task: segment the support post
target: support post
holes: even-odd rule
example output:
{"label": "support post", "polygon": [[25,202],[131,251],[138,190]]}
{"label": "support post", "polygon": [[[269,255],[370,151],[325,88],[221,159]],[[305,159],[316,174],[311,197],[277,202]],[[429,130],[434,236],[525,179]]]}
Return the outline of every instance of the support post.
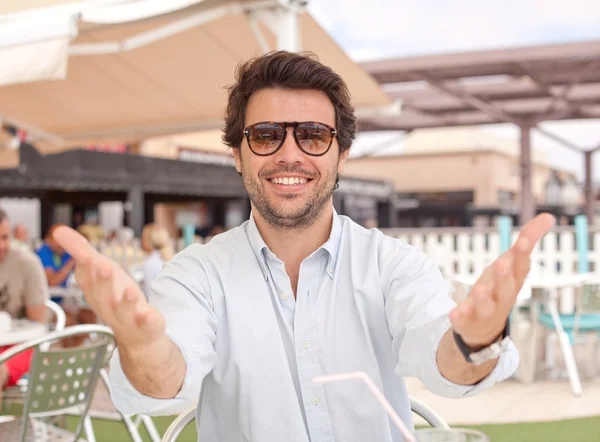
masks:
{"label": "support post", "polygon": [[590,226],[594,224],[595,213],[594,202],[593,180],[593,176],[592,169],[593,171],[592,159],[593,151],[586,151],[584,154],[585,162],[584,167],[585,173],[584,196],[585,194],[584,212],[587,218],[587,222]]}
{"label": "support post", "polygon": [[144,206],[144,193],[141,187],[135,186],[130,189],[128,193],[128,200],[130,204],[130,210],[129,222],[130,226],[134,231],[136,237],[140,237],[144,226],[144,215],[145,211]]}
{"label": "support post", "polygon": [[532,178],[531,149],[531,126],[527,125],[520,125],[520,145],[521,149],[520,162],[521,186],[520,205],[520,213],[519,222],[521,226],[525,224],[535,216],[536,210],[535,203],[532,192]]}

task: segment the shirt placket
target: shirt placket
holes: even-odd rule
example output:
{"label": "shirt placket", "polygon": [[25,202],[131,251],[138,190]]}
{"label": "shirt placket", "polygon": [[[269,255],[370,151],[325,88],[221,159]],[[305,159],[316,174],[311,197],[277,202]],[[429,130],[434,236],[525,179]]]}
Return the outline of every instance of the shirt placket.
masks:
{"label": "shirt placket", "polygon": [[318,357],[319,344],[317,340],[317,309],[318,291],[321,280],[327,275],[320,269],[325,266],[321,264],[328,259],[324,256],[314,256],[302,262],[296,297],[296,304],[294,334],[294,339],[296,350],[296,360],[304,405],[310,436],[312,442],[334,442],[333,435],[325,394],[324,385],[313,383],[312,378],[324,375]]}

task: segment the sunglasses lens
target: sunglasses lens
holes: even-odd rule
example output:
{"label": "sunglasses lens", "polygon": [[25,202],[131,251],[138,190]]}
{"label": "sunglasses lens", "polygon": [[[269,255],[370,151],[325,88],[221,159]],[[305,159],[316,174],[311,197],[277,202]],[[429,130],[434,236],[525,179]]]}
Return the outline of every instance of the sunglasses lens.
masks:
{"label": "sunglasses lens", "polygon": [[250,147],[256,154],[263,155],[269,154],[273,152],[278,148],[285,136],[285,130],[283,126],[271,123],[261,123],[251,127],[249,134],[249,143]]}
{"label": "sunglasses lens", "polygon": [[296,134],[297,140],[302,150],[309,154],[316,155],[322,154],[327,151],[331,144],[333,135],[330,128],[322,124],[314,122],[306,122],[299,125],[296,130]]}

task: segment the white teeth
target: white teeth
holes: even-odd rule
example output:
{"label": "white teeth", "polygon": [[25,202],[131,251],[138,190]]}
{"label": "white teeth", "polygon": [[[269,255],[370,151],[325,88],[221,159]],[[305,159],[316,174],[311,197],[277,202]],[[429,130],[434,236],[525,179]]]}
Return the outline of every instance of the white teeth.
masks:
{"label": "white teeth", "polygon": [[305,184],[308,180],[304,178],[294,177],[285,177],[281,178],[277,177],[279,178],[272,178],[271,180],[274,184],[291,185]]}

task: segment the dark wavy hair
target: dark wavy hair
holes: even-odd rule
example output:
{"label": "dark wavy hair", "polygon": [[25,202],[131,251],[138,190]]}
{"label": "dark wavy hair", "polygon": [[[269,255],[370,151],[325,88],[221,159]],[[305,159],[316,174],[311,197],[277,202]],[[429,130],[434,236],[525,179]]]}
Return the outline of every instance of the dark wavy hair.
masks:
{"label": "dark wavy hair", "polygon": [[322,64],[313,52],[294,53],[285,51],[275,51],[246,61],[237,67],[235,77],[237,82],[228,88],[228,101],[225,118],[225,124],[222,140],[228,147],[239,148],[242,142],[245,118],[248,101],[253,93],[265,88],[276,88],[302,90],[318,90],[323,92],[327,95],[334,107],[336,119],[337,138],[340,151],[345,151],[350,147],[356,135],[357,127],[356,121],[349,91],[343,79],[329,67]]}

